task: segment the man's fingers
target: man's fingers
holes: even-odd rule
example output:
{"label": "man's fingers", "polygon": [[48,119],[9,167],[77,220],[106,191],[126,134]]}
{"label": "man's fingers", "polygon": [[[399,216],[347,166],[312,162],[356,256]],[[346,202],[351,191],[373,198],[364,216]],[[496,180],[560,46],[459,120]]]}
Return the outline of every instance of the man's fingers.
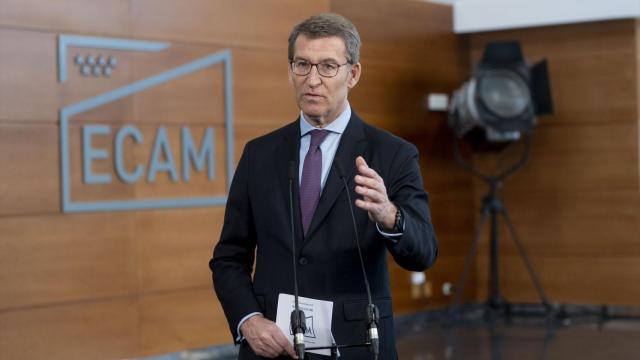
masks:
{"label": "man's fingers", "polygon": [[286,353],[291,357],[295,359],[298,359],[298,357],[292,345],[288,345],[285,349]]}
{"label": "man's fingers", "polygon": [[359,156],[356,160],[356,167],[359,173],[364,176],[372,178],[379,181],[379,182],[383,183],[383,180],[376,171],[370,168],[362,156]]}
{"label": "man's fingers", "polygon": [[366,166],[361,166],[357,168],[358,172],[360,175],[374,179],[378,181],[382,181],[382,179],[375,170],[372,169]]}
{"label": "man's fingers", "polygon": [[283,334],[282,330],[273,323],[270,327],[270,334],[271,347],[274,351],[276,356],[286,353],[290,356],[296,358],[292,345],[288,338]]}
{"label": "man's fingers", "polygon": [[356,175],[355,180],[356,184],[362,186],[370,188],[375,190],[379,192],[385,192],[386,194],[386,189],[383,184],[376,180],[358,175]]}
{"label": "man's fingers", "polygon": [[363,198],[355,200],[355,205],[361,209],[367,211],[370,219],[378,223],[384,223],[388,228],[389,224],[389,216],[393,207],[388,197],[386,187],[382,178],[377,172],[370,168],[362,156],[356,157],[356,164],[358,172],[354,179],[356,185],[355,192]]}
{"label": "man's fingers", "polygon": [[367,211],[371,213],[375,213],[375,212],[379,211],[380,206],[376,203],[370,201],[366,201],[359,199],[355,200],[355,205],[363,210]]}
{"label": "man's fingers", "polygon": [[259,340],[254,340],[253,342],[249,342],[250,345],[253,350],[256,354],[257,355],[265,357],[273,357],[277,356],[276,352],[269,346],[263,341]]}
{"label": "man's fingers", "polygon": [[278,327],[279,334],[274,334],[274,336],[275,340],[278,344],[289,356],[293,358],[297,358],[297,357],[294,350],[292,345],[289,341],[280,330]]}
{"label": "man's fingers", "polygon": [[279,327],[277,333],[274,332],[273,336],[275,341],[278,343],[278,346],[283,349],[291,356],[295,355],[295,351],[293,351],[293,347],[289,341],[284,335],[280,329]]}
{"label": "man's fingers", "polygon": [[365,197],[365,201],[386,202],[387,200],[386,188],[383,183],[374,179],[366,177],[359,175],[355,177],[356,188],[355,189],[358,194]]}
{"label": "man's fingers", "polygon": [[262,317],[257,317],[248,319],[245,327],[243,323],[243,331],[247,331],[245,336],[251,347],[257,355],[272,358],[274,358],[285,353],[289,354],[291,357],[295,357],[295,353],[289,341],[275,323]]}
{"label": "man's fingers", "polygon": [[279,355],[282,351],[281,347],[271,338],[270,334],[265,334],[259,338],[254,340],[255,346],[254,350],[257,355],[271,357],[275,357]]}
{"label": "man's fingers", "polygon": [[361,195],[366,198],[363,200],[379,203],[385,202],[386,198],[383,194],[378,191],[377,190],[361,186],[356,186],[355,191],[360,195]]}
{"label": "man's fingers", "polygon": [[355,205],[359,208],[360,208],[366,211],[369,211],[370,204],[360,199],[356,199],[355,201]]}

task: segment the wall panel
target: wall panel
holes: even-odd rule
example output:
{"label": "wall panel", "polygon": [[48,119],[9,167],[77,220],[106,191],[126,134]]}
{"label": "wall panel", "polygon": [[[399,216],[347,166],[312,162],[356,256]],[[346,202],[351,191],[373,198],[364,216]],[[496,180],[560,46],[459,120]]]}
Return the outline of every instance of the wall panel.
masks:
{"label": "wall panel", "polygon": [[0,244],[0,253],[6,254],[0,264],[0,278],[3,290],[0,296],[0,309],[22,308],[27,306],[53,304],[61,302],[88,300],[132,293],[136,291],[135,266],[130,235],[131,229],[131,217],[125,213],[112,213],[110,214],[4,217],[0,218],[0,233],[2,237]]}
{"label": "wall panel", "polygon": [[109,301],[76,303],[62,306],[49,306],[9,312],[0,312],[0,359],[119,359],[129,357],[137,352],[139,340],[138,330],[137,303],[132,299],[115,299]]}
{"label": "wall panel", "polygon": [[5,123],[0,123],[0,163],[4,169],[0,173],[0,215],[39,214],[57,212],[59,208],[59,179],[57,175],[59,161],[57,127],[50,125],[39,125],[19,123]]}
{"label": "wall panel", "polygon": [[295,120],[299,114],[299,110],[295,102],[294,92],[288,81],[288,63],[286,50],[270,50],[237,48],[234,52],[234,78],[236,82],[234,96],[237,100],[235,108],[236,122],[239,126],[268,126],[274,129]]}
{"label": "wall panel", "polygon": [[46,120],[54,123],[56,112],[60,104],[60,100],[56,93],[57,85],[55,61],[56,45],[55,34],[49,33],[0,28],[0,120]]}
{"label": "wall panel", "polygon": [[[636,125],[630,121],[599,125],[563,126],[551,123],[554,119],[548,118],[544,124],[535,129],[532,135],[530,160],[523,169],[505,182],[505,193],[513,195],[523,193],[550,194],[581,194],[614,190],[621,191],[638,191],[638,166]],[[522,151],[520,147],[514,145],[514,149],[506,149],[503,154],[482,154],[476,157],[476,166],[491,171],[504,167],[518,159]]]}
{"label": "wall panel", "polygon": [[178,292],[145,296],[141,298],[138,307],[139,314],[140,348],[139,353],[143,355],[156,355],[183,349],[199,348],[208,345],[233,343],[223,312],[210,287],[190,289]]}
{"label": "wall panel", "polygon": [[210,43],[229,44],[258,48],[271,48],[286,49],[286,42],[290,29],[297,23],[312,14],[328,10],[328,0],[307,1],[303,3],[293,0],[274,0],[265,2],[258,0],[224,1],[188,0],[177,6],[171,0],[131,0],[131,14],[134,20],[132,27],[132,36],[138,37],[169,40],[180,40]]}
{"label": "wall panel", "polygon": [[[638,210],[640,203],[640,196],[637,192],[611,191],[572,195],[565,194],[545,195],[519,194],[517,203],[511,195],[510,202],[506,204],[510,210],[512,219],[522,237],[522,241],[532,256],[542,257],[573,256],[596,257],[601,256],[620,257],[640,256],[640,242],[637,237],[640,232],[640,214]],[[507,229],[503,226],[500,231],[505,234],[503,251],[509,255],[517,255],[517,250],[506,234]]]}
{"label": "wall panel", "polygon": [[100,0],[60,0],[53,2],[44,2],[40,0],[1,0],[0,5],[0,25],[9,27],[41,29],[68,32],[72,33],[79,32],[95,34],[109,34],[126,35],[130,33],[130,0],[114,0],[107,3]]}
{"label": "wall panel", "polygon": [[211,273],[208,267],[208,262],[212,255],[213,244],[217,242],[223,221],[224,211],[221,207],[176,210],[152,211],[140,211],[135,213],[132,233],[135,244],[134,252],[137,263],[137,276],[141,292],[150,292],[175,289],[187,289],[196,287],[211,288]]}

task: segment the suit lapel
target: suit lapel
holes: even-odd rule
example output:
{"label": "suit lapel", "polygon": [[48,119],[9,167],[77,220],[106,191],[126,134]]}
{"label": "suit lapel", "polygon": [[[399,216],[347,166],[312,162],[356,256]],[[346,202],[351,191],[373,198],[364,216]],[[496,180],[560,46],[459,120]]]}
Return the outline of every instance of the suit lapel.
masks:
{"label": "suit lapel", "polygon": [[[340,143],[335,155],[334,162],[338,160],[342,166],[345,173],[346,180],[350,187],[355,173],[355,160],[357,156],[362,155],[366,146],[366,139],[364,135],[364,127],[362,122],[353,111],[352,115],[346,128],[340,140]],[[341,191],[343,191],[344,185],[337,172],[333,163],[331,168],[309,228],[306,238],[310,238],[313,234],[320,226],[332,207]],[[307,244],[306,240],[303,246]]]}
{"label": "suit lapel", "polygon": [[[298,177],[299,159],[300,137],[300,128],[298,119],[286,127],[282,141],[278,144],[276,164],[278,177],[281,189],[282,189],[283,199],[286,203],[285,205],[287,218],[287,226],[290,222],[289,201],[290,197],[289,186],[289,181],[290,161],[294,162],[293,198],[294,214],[294,220],[296,239],[302,238],[302,229],[299,207],[299,182]],[[290,237],[286,237],[284,240],[288,247],[291,247]]]}

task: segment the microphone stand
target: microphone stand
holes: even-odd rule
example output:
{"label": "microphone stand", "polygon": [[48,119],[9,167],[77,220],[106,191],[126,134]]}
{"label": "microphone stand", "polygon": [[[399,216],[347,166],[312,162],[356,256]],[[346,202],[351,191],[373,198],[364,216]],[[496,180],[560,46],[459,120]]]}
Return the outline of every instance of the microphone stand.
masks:
{"label": "microphone stand", "polygon": [[304,360],[305,350],[304,335],[306,331],[306,320],[304,312],[299,307],[299,300],[297,276],[295,238],[295,231],[293,211],[294,210],[293,199],[293,184],[295,177],[295,162],[290,160],[289,173],[289,197],[291,229],[292,249],[293,270],[294,280],[294,289],[295,307],[290,316],[290,324],[294,337],[294,349],[299,359]]}
{"label": "microphone stand", "polygon": [[355,217],[349,189],[348,185],[346,181],[343,169],[337,157],[334,161],[339,175],[343,183],[347,195],[350,213],[352,221],[354,233],[354,237],[358,253],[365,286],[368,300],[368,304],[366,309],[367,317],[367,341],[363,344],[350,346],[348,347],[361,346],[368,346],[375,360],[377,360],[379,353],[379,336],[377,327],[379,320],[379,312],[377,306],[373,303],[368,279],[361,250]]}
{"label": "microphone stand", "polygon": [[357,230],[354,212],[349,189],[341,165],[336,157],[334,162],[347,194],[350,212],[352,220],[355,237],[354,237],[358,253],[366,290],[368,302],[366,310],[367,316],[367,329],[366,340],[364,343],[339,345],[334,342],[329,346],[311,347],[305,348],[304,339],[304,334],[306,331],[306,324],[304,312],[299,309],[296,265],[295,258],[296,254],[295,249],[294,219],[293,216],[293,180],[295,177],[295,163],[291,160],[289,169],[290,191],[290,205],[292,236],[293,266],[294,270],[294,288],[295,308],[291,315],[291,327],[294,333],[294,348],[296,353],[300,359],[304,359],[305,351],[316,350],[325,350],[329,349],[331,352],[331,360],[338,360],[338,349],[361,347],[367,347],[373,355],[374,360],[377,360],[379,355],[379,336],[377,327],[379,320],[379,312],[377,306],[373,303],[369,284],[365,268]]}

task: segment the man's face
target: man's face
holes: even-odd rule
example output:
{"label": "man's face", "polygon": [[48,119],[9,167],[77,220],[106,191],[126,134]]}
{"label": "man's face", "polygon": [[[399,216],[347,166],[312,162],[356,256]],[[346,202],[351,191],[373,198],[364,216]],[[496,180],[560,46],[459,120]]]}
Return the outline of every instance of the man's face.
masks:
{"label": "man's face", "polygon": [[[294,89],[297,103],[307,119],[317,126],[323,127],[332,122],[346,108],[348,91],[356,85],[359,79],[361,68],[360,63],[340,66],[336,77],[324,77],[319,74],[316,66],[312,67],[310,73],[304,76],[294,74],[289,65],[289,80]],[[336,37],[310,39],[303,35],[299,35],[294,45],[294,61],[303,60],[314,64],[321,63],[331,63],[341,65],[347,63],[346,48],[343,39]]]}

